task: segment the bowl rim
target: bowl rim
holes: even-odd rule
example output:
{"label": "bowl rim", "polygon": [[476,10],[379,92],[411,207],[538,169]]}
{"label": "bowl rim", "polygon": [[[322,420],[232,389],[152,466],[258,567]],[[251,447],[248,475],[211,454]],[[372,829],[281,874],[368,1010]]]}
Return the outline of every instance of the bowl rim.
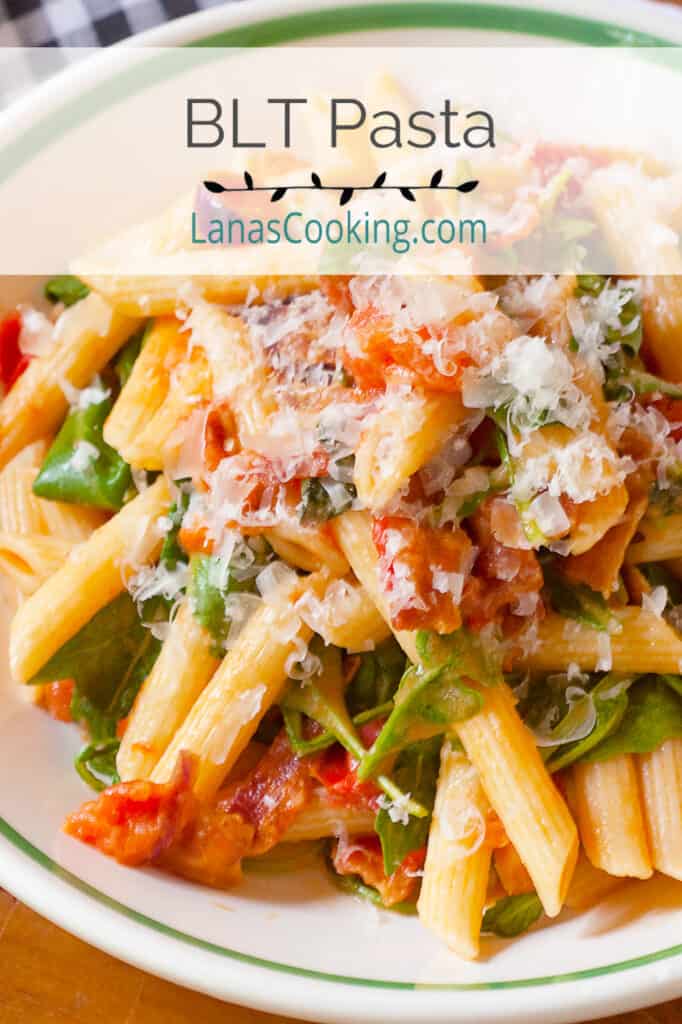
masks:
{"label": "bowl rim", "polygon": [[[472,1009],[468,999],[462,1017],[447,998],[448,993],[470,993],[489,1021],[573,1021],[602,1012],[631,1009],[682,993],[682,971],[661,970],[660,964],[682,954],[682,943],[616,963],[561,974],[504,981],[460,983],[414,983],[338,975],[269,960],[229,949],[176,929],[121,903],[61,866],[0,817],[0,883],[29,906],[86,941],[130,963],[212,995],[261,1008],[318,1019],[321,1010],[327,1020],[357,1021],[359,1011],[363,1019],[385,1021],[387,992],[399,990],[406,1005],[392,1004],[393,1020],[413,1021],[418,999],[420,1020],[465,1021]],[[679,9],[640,0],[621,0],[615,21],[608,17],[609,0],[522,0],[498,0],[494,3],[432,0],[392,0],[364,4],[347,0],[253,0],[246,6],[230,4],[192,14],[128,40],[123,46],[229,46],[284,45],[314,38],[369,30],[447,27],[486,29],[513,32],[587,45],[666,46],[682,41],[682,15]],[[80,92],[85,81],[93,83],[120,60],[121,45],[102,51],[65,70],[15,104],[0,116],[0,136],[15,134],[20,124],[26,125],[26,114],[63,105],[63,96]],[[567,997],[561,1007],[546,1007],[542,993],[558,983]],[[316,992],[310,1010],[300,1004],[300,979]],[[278,989],[268,992],[262,988],[262,970],[278,973]],[[606,980],[615,973],[621,974],[617,1008]],[[179,941],[194,954],[173,963]],[[343,985],[346,1005],[340,1008],[333,990]],[[220,980],[201,960],[220,963]],[[140,935],[132,951],[128,943],[132,929]],[[41,143],[40,122],[28,128]],[[661,36],[640,27],[653,21]],[[145,940],[151,928],[155,933],[155,948]],[[121,917],[128,919],[128,927],[117,927]]]}

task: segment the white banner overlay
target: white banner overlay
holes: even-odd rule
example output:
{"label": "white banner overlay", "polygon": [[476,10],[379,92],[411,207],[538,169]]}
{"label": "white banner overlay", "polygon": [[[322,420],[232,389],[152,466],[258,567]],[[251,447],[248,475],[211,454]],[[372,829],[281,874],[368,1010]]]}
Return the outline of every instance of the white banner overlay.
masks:
{"label": "white banner overlay", "polygon": [[[674,48],[384,48],[361,48],[167,49],[124,47],[97,56],[98,74],[88,60],[60,74],[0,115],[0,206],[3,223],[0,274],[49,274],[69,269],[87,276],[177,276],[345,273],[448,274],[562,273],[642,274],[682,272],[678,230],[682,227],[682,154],[674,117],[682,98],[682,51]],[[20,65],[44,79],[55,62],[50,50],[0,50],[0,83],[11,81]]]}

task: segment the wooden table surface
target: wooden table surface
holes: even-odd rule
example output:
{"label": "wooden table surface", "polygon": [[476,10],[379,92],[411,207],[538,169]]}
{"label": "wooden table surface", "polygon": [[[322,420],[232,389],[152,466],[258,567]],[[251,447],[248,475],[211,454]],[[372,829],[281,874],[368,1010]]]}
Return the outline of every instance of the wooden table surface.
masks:
{"label": "wooden table surface", "polygon": [[[0,889],[0,1024],[220,1024],[295,1024],[288,1019],[233,1006],[183,989],[128,966],[76,939],[39,916]],[[682,1020],[682,999],[672,1003],[611,1018],[611,1024],[679,1024]]]}

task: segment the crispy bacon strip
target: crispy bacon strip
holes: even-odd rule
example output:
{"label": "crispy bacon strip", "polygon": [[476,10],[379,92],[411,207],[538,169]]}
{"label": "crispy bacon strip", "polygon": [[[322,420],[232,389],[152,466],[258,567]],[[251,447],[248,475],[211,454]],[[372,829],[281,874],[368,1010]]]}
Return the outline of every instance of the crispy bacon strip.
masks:
{"label": "crispy bacon strip", "polygon": [[252,771],[221,793],[216,804],[201,808],[192,792],[193,759],[181,752],[173,778],[165,784],[137,781],[124,783],[111,787],[70,816],[65,823],[65,831],[127,865],[157,862],[181,875],[206,884],[223,887],[239,878],[241,858],[264,853],[276,844],[311,797],[312,783],[307,765],[293,754],[283,731]]}
{"label": "crispy bacon strip", "polygon": [[332,857],[333,866],[339,875],[358,875],[364,883],[377,889],[384,904],[389,906],[415,898],[418,879],[417,872],[423,867],[425,856],[425,848],[411,852],[397,869],[388,877],[385,872],[380,841],[376,834],[350,838],[341,838],[337,841]]}

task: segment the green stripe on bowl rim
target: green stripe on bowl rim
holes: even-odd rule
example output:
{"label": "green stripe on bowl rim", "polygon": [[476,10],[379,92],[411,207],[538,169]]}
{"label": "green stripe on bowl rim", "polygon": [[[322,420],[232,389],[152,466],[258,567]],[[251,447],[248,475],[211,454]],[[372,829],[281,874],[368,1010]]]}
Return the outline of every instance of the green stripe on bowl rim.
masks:
{"label": "green stripe on bowl rim", "polygon": [[[491,29],[592,46],[666,47],[673,45],[666,39],[614,24],[559,12],[482,3],[407,2],[353,6],[298,13],[232,28],[189,43],[190,47],[244,47],[284,45],[305,39],[381,29],[434,28]],[[419,991],[449,991],[508,990],[587,980],[649,965],[682,954],[682,944],[611,964],[560,974],[502,981],[471,983],[412,983],[338,975],[265,959],[215,944],[171,927],[121,903],[61,866],[0,817],[0,835],[21,853],[69,886],[123,917],[163,935],[202,950],[242,963],[301,978],[376,989]],[[52,118],[54,133],[47,134],[40,123],[25,134],[33,141],[29,152],[23,145],[13,156],[25,159],[60,130]],[[68,116],[74,113],[74,104],[68,104]]]}

